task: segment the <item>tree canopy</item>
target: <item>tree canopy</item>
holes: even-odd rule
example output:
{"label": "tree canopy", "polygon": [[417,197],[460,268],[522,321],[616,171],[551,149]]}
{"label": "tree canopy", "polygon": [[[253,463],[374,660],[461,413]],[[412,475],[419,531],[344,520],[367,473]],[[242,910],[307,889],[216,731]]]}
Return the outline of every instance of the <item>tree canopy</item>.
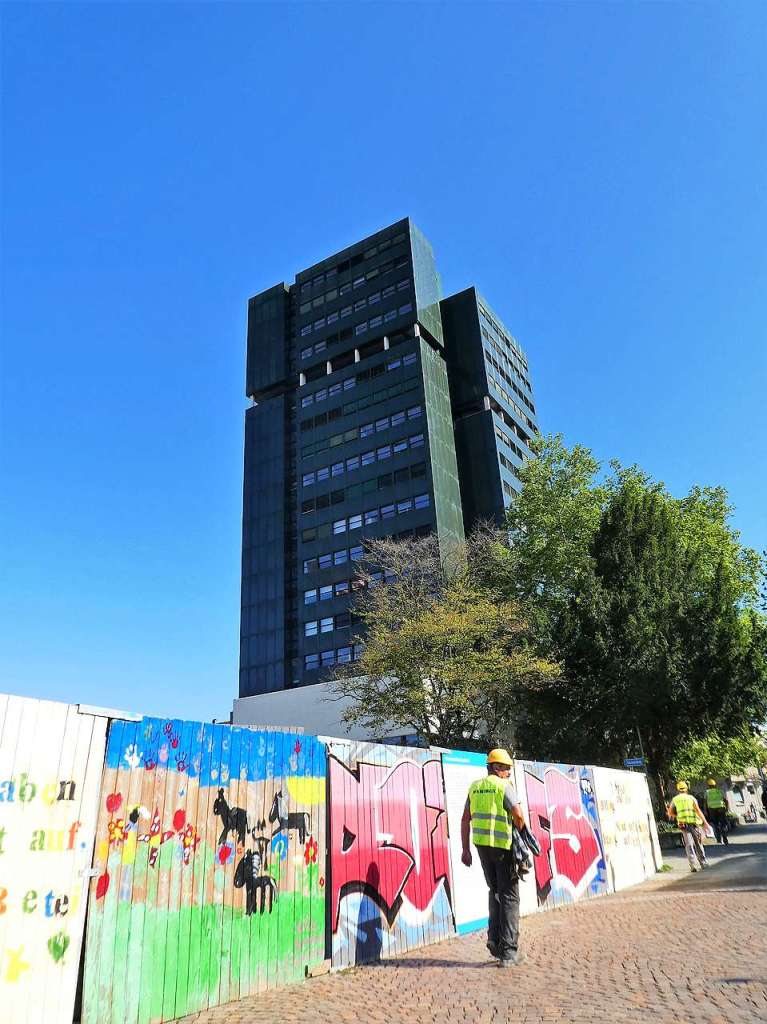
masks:
{"label": "tree canopy", "polygon": [[435,537],[398,541],[383,539],[370,542],[358,576],[354,611],[364,629],[364,647],[361,660],[339,672],[331,684],[333,696],[353,699],[343,718],[349,724],[362,724],[375,733],[394,726],[411,730],[435,745],[472,748],[509,740],[523,692],[555,677],[559,666],[540,656],[519,602],[505,599],[481,582],[489,561],[498,556],[499,538],[488,531],[473,538],[469,546],[442,553]]}

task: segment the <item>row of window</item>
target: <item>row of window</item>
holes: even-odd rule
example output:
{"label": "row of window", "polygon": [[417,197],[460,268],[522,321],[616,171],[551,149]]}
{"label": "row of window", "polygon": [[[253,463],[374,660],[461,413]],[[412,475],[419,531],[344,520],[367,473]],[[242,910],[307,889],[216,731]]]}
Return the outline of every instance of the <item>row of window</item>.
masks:
{"label": "row of window", "polygon": [[502,481],[502,484],[504,492],[508,497],[513,499],[519,495],[519,492],[508,483],[506,481]]}
{"label": "row of window", "polygon": [[342,433],[335,434],[306,446],[302,447],[301,452],[302,457],[308,457],[342,445],[358,439],[368,437],[374,433],[383,431],[408,420],[413,420],[422,416],[422,405],[415,405],[385,417],[381,417],[372,422],[350,428]]}
{"label": "row of window", "polygon": [[496,424],[495,427],[495,433],[498,439],[508,446],[523,462],[527,457],[520,447]]}
{"label": "row of window", "polygon": [[305,670],[316,670],[320,668],[332,667],[336,664],[341,664],[359,660],[362,654],[362,644],[356,644],[352,646],[344,646],[334,650],[323,651],[318,654],[305,654],[304,664]]}
{"label": "row of window", "polygon": [[[390,519],[397,515],[405,514],[414,510],[428,508],[430,504],[430,495],[427,493],[408,498],[354,515],[336,520],[318,527],[310,527],[302,531],[302,541],[307,542],[330,535],[338,535],[360,529],[363,525],[368,526]],[[328,532],[320,532],[324,526]]]}
{"label": "row of window", "polygon": [[522,421],[526,423],[533,432],[536,428],[533,422],[523,411],[511,397],[504,387],[495,378],[493,374],[489,374],[489,380],[492,385],[505,400],[514,410]]}
{"label": "row of window", "polygon": [[360,544],[349,548],[344,548],[331,552],[323,553],[315,557],[307,559],[303,561],[303,573],[308,574],[319,569],[326,569],[331,567],[345,564],[350,561],[359,561],[364,555],[363,545]]}
{"label": "row of window", "polygon": [[[362,380],[370,379],[370,371],[363,371],[359,374],[355,374],[331,385],[302,396],[301,403],[302,408],[337,396],[346,390],[352,389]],[[417,355],[414,351],[402,357],[397,357],[384,364],[380,364],[382,368],[379,373],[396,370],[404,366],[414,365],[417,360]]]}
{"label": "row of window", "polygon": [[508,384],[521,400],[530,410],[534,415],[536,412],[535,407],[530,401],[521,389],[501,366],[492,354],[487,346],[485,346],[485,351],[488,359],[498,375]]}
{"label": "row of window", "polygon": [[518,472],[518,469],[502,452],[498,452],[499,458],[501,463],[505,468],[516,476]]}
{"label": "row of window", "polygon": [[[357,402],[346,403],[338,410],[330,410],[327,415],[327,422],[334,422],[340,418],[339,411],[345,416],[366,410],[372,406],[407,393],[411,391],[418,391],[420,387],[420,382],[417,378],[413,378],[366,396]],[[334,447],[338,444],[331,445],[329,437],[301,447],[301,457],[305,458],[328,451],[330,447]],[[320,422],[314,424],[318,426],[323,425],[323,419],[319,417]],[[395,427],[398,421],[394,423]]]}
{"label": "row of window", "polygon": [[[326,494],[307,499],[302,502],[301,509],[302,514],[310,514],[341,503],[345,500],[351,501],[367,495],[412,481],[426,479],[426,462],[420,462],[367,480],[362,483],[339,489]],[[378,449],[375,453],[380,460],[391,457],[391,444]]]}
{"label": "row of window", "polygon": [[347,628],[351,626],[351,614],[348,612],[343,612],[333,616],[326,617],[318,620],[308,621],[304,623],[304,637],[311,637],[326,633],[332,632],[339,629]]}
{"label": "row of window", "polygon": [[487,310],[479,303],[480,315],[493,330],[504,344],[517,355],[527,370],[528,366],[527,361],[517,343],[515,339],[506,334],[503,328],[499,326]]}
{"label": "row of window", "polygon": [[[308,323],[301,328],[301,336],[305,336],[315,330],[319,330],[368,307],[376,304],[392,296],[398,291],[403,291],[410,288],[410,278],[403,278],[396,282],[340,308],[316,319]],[[339,289],[328,293],[302,305],[300,309],[300,313],[306,313],[313,307],[323,306],[326,300],[334,299],[359,286],[358,281],[344,285]],[[307,358],[316,350],[312,347],[301,350],[301,358]],[[361,278],[361,283],[365,284],[365,278]]]}
{"label": "row of window", "polygon": [[[392,246],[405,241],[407,237],[407,233],[400,233],[389,239],[385,239],[361,253],[343,261],[321,273],[301,283],[301,293],[304,294],[313,288],[317,287],[326,282],[335,282],[337,274],[350,270],[378,254],[387,250]],[[382,264],[378,269],[381,273],[388,264]]]}
{"label": "row of window", "polygon": [[334,598],[348,595],[351,589],[355,590],[360,589],[361,581],[356,579],[352,580],[347,579],[323,586],[304,590],[304,605],[308,605],[315,604],[319,601],[329,600]]}
{"label": "row of window", "polygon": [[485,347],[490,347],[495,353],[502,364],[517,374],[530,390],[532,390],[530,382],[520,359],[518,359],[514,352],[510,350],[504,350],[496,339],[482,326],[481,331],[482,335],[485,340]]}
{"label": "row of window", "polygon": [[[419,433],[374,450],[356,455],[302,475],[302,485],[305,487],[355,471],[362,467],[387,458],[391,455],[396,455],[407,450],[424,446],[424,433]],[[392,426],[397,425],[392,421]]]}
{"label": "row of window", "polygon": [[490,396],[490,402],[493,413],[509,428],[525,443],[529,445],[531,438],[522,427],[517,424],[507,411]]}
{"label": "row of window", "polygon": [[[355,337],[375,328],[379,327],[386,323],[390,323],[398,317],[412,312],[413,306],[411,301],[398,308],[394,308],[382,314],[360,322],[355,325],[353,333]],[[313,325],[305,325],[301,330],[301,335],[304,336],[308,334],[313,330],[318,330],[325,326],[325,321],[323,317],[322,321],[315,321]],[[331,323],[330,317],[328,317],[326,322]],[[306,358],[303,354],[301,358]]]}
{"label": "row of window", "polygon": [[[420,538],[427,536],[432,532],[432,524],[427,523],[413,528],[407,528],[401,531],[385,533],[391,539]],[[326,523],[316,527],[312,527],[302,531],[302,541],[306,542],[318,539],[326,539],[332,536],[332,523]],[[350,559],[357,560],[362,557],[362,544],[348,549],[341,549],[347,551]],[[337,553],[333,552],[334,561]]]}

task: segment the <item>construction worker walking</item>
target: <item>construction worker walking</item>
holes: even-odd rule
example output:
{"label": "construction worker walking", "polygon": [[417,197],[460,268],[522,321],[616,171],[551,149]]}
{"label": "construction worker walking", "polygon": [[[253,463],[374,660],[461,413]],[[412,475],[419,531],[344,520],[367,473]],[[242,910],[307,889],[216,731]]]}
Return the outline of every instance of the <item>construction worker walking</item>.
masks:
{"label": "construction worker walking", "polygon": [[717,787],[716,782],[713,778],[708,778],[707,787],[704,800],[709,820],[713,829],[717,842],[729,845],[728,835],[729,831],[725,798],[721,790]]}
{"label": "construction worker walking", "polygon": [[470,784],[461,823],[462,861],[468,867],[473,863],[469,840],[470,834],[477,851],[489,891],[489,918],[487,946],[492,956],[497,957],[501,968],[520,964],[525,956],[518,951],[519,929],[519,883],[512,852],[514,827],[520,831],[526,828],[523,812],[517,795],[509,779],[514,762],[506,749],[496,748],[490,751],[487,757],[488,776]]}
{"label": "construction worker walking", "polygon": [[695,872],[707,866],[707,861],[703,843],[703,829],[708,829],[708,824],[695,797],[688,793],[688,784],[684,781],[677,781],[677,794],[673,799],[669,807],[669,816],[676,820],[682,836],[691,871]]}

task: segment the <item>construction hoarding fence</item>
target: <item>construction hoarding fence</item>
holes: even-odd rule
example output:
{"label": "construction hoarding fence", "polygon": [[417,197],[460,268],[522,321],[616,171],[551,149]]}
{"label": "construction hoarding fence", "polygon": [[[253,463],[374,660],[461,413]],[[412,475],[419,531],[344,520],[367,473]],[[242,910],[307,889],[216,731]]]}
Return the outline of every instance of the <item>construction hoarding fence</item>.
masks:
{"label": "construction hoarding fence", "polygon": [[69,1024],[73,1020],[86,909],[88,877],[92,861],[98,797],[108,718],[82,712],[78,706],[0,694],[0,1021],[16,1024]]}
{"label": "construction hoarding fence", "polygon": [[427,943],[439,941],[453,934],[452,893],[444,785],[440,755],[430,751],[373,744],[328,742],[330,890],[329,907],[333,967],[339,968],[389,957]]}
{"label": "construction hoarding fence", "polygon": [[[158,718],[122,719],[77,706],[0,695],[0,1020],[23,1024],[47,1021],[69,1024],[78,1013],[77,992],[82,989],[82,1024],[156,1024],[302,979],[308,974],[387,958],[486,925],[488,895],[477,857],[470,869],[461,864],[460,824],[469,783],[486,772],[484,755],[325,739],[291,732]],[[636,772],[518,760],[512,780],[541,852],[519,890],[523,914],[602,894],[642,881],[662,865],[645,776]]]}
{"label": "construction hoarding fence", "polygon": [[146,718],[137,723],[113,721],[109,732],[96,835],[95,875],[91,887],[85,968],[83,1024],[140,1024],[169,1020],[303,978],[309,969],[325,960],[325,843],[326,759],[324,746],[314,737],[187,721]]}

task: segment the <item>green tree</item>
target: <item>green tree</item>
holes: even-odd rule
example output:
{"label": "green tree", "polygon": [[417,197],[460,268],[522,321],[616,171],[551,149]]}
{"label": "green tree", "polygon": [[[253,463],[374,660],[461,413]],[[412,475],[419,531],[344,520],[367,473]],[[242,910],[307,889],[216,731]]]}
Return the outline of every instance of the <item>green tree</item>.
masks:
{"label": "green tree", "polygon": [[767,766],[767,747],[761,736],[744,731],[737,736],[724,738],[716,732],[700,738],[690,739],[677,750],[669,767],[673,778],[691,780],[703,780],[710,776],[717,778],[743,774],[750,768],[762,768]]}
{"label": "green tree", "polygon": [[559,608],[551,628],[566,670],[549,688],[529,694],[521,731],[526,745],[553,756],[618,762],[641,744],[662,787],[675,751],[690,737],[721,727],[731,731],[759,720],[767,711],[763,626],[753,610],[744,611],[744,605],[756,595],[753,562],[727,527],[723,492],[695,492],[680,502],[638,470],[615,467],[604,491],[599,525],[592,537],[579,579],[570,585],[566,610]]}
{"label": "green tree", "polygon": [[343,717],[347,724],[361,724],[376,734],[392,726],[417,732],[425,740],[436,745],[471,748],[511,738],[522,692],[552,679],[558,672],[558,666],[539,655],[521,606],[515,600],[504,600],[482,584],[489,560],[500,557],[503,544],[491,530],[471,538],[466,548],[454,549],[445,556],[434,538],[399,541],[384,539],[372,541],[358,573],[354,611],[362,626],[363,652],[360,660],[339,670],[331,683],[332,697],[352,700]]}

